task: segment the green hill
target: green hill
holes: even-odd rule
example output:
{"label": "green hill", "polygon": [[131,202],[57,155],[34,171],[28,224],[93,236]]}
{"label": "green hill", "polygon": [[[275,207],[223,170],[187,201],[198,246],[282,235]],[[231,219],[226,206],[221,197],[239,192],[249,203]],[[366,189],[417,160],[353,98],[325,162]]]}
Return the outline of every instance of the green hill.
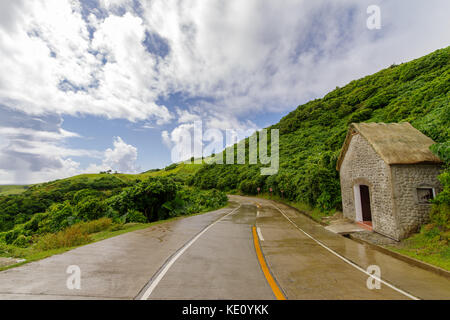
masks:
{"label": "green hill", "polygon": [[19,194],[24,192],[30,187],[26,185],[0,185],[0,196],[3,195],[10,195]]}
{"label": "green hill", "polygon": [[[30,229],[26,236],[32,236],[36,230],[42,230],[36,219],[42,224],[42,220],[49,220],[58,219],[57,226],[53,231],[61,229],[64,224],[70,225],[76,222],[87,221],[103,217],[118,218],[137,208],[131,207],[117,209],[109,203],[113,197],[120,195],[128,199],[118,201],[122,203],[137,203],[140,198],[136,197],[131,199],[129,195],[139,187],[146,190],[146,184],[158,181],[179,191],[173,195],[175,203],[171,203],[167,198],[166,212],[169,216],[196,212],[217,207],[214,191],[201,191],[185,186],[184,181],[198,170],[201,166],[179,164],[170,166],[161,170],[154,170],[139,174],[83,174],[64,179],[26,186],[0,186],[0,245],[5,234],[1,232],[8,231],[24,224]],[[159,220],[166,217],[153,216],[149,213],[146,217],[148,221]],[[220,193],[221,204],[224,204],[225,195]],[[13,237],[14,241],[21,233],[16,232]],[[148,208],[144,206],[138,210]],[[83,202],[86,207],[82,209]],[[84,209],[86,214],[81,214]],[[27,225],[31,223],[32,227]]]}
{"label": "green hill", "polygon": [[50,190],[56,190],[62,187],[66,184],[82,182],[94,182],[102,178],[111,176],[116,178],[125,183],[130,183],[136,181],[142,181],[150,177],[176,176],[178,180],[186,179],[197,172],[200,169],[201,165],[188,165],[181,163],[182,164],[168,166],[164,169],[156,169],[137,174],[124,174],[120,173],[110,174],[106,173],[90,174],[82,174],[71,177],[33,185],[0,185],[0,196],[4,196],[21,194],[30,189],[29,193],[33,193],[33,191]]}
{"label": "green hill", "polygon": [[445,160],[449,160],[450,118],[450,46],[413,61],[399,65],[394,65],[377,73],[352,82],[329,93],[321,99],[314,100],[299,106],[279,122],[268,129],[280,129],[280,169],[278,174],[268,177],[259,175],[259,165],[206,165],[195,174],[189,183],[205,189],[216,188],[227,191],[236,190],[246,194],[255,194],[260,186],[263,192],[268,192],[268,188],[273,188],[275,194],[279,194],[282,189],[286,198],[293,201],[307,204],[326,212],[341,208],[339,176],[335,168],[337,159],[350,123],[355,122],[399,122],[408,121],[415,127],[438,143],[434,150]]}

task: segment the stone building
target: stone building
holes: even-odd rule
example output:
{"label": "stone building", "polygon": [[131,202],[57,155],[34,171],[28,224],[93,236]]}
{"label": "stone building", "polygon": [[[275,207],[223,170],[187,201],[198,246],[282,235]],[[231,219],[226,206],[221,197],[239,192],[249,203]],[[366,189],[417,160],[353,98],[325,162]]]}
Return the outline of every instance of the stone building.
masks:
{"label": "stone building", "polygon": [[441,187],[437,178],[441,170],[441,160],[428,149],[435,142],[407,123],[394,123],[390,124],[380,123],[353,123],[350,127],[337,164],[337,169],[340,173],[343,210],[344,216],[366,226],[374,231],[396,240],[400,240],[419,230],[420,226],[427,222],[431,205],[429,200],[434,198],[439,191]]}

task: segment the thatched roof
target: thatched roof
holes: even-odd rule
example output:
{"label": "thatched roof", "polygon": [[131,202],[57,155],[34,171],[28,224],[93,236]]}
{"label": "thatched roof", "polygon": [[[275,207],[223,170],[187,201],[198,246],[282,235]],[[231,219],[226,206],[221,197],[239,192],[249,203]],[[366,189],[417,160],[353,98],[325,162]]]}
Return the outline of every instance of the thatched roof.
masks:
{"label": "thatched roof", "polygon": [[360,134],[366,139],[373,148],[387,164],[407,164],[430,163],[441,163],[442,161],[430,151],[429,147],[434,144],[433,140],[426,136],[416,129],[409,123],[352,123],[349,130],[337,163],[337,170],[339,170],[353,135]]}

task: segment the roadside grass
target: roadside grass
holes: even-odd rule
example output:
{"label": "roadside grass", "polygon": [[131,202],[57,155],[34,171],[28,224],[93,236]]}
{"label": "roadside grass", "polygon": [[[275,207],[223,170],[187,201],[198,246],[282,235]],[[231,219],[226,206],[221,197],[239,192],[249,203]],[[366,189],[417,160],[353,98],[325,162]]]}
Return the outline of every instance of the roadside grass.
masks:
{"label": "roadside grass", "polygon": [[[4,257],[20,259],[25,259],[25,261],[6,266],[0,267],[1,271],[21,266],[28,263],[44,259],[54,255],[61,254],[79,247],[121,235],[127,233],[151,227],[157,225],[173,221],[203,214],[215,210],[208,210],[197,213],[179,216],[150,223],[136,223],[118,224],[112,223],[109,218],[103,218],[89,222],[79,223],[57,233],[44,235],[34,244],[28,247],[23,248],[12,245],[8,245],[0,242],[0,257]],[[222,209],[228,207],[228,202]]]}
{"label": "roadside grass", "polygon": [[313,208],[307,204],[291,201],[276,195],[269,196],[271,195],[264,193],[259,194],[254,197],[272,200],[286,204],[295,208],[315,221],[322,224],[328,224],[329,222],[322,219],[330,216],[334,214],[334,211],[328,214],[323,212],[316,208]]}
{"label": "roadside grass", "polygon": [[424,225],[420,232],[402,241],[398,245],[390,246],[386,246],[386,248],[393,251],[416,259],[439,267],[448,271],[450,271],[450,245],[449,241],[450,235],[450,231],[444,232],[440,230],[432,224]]}

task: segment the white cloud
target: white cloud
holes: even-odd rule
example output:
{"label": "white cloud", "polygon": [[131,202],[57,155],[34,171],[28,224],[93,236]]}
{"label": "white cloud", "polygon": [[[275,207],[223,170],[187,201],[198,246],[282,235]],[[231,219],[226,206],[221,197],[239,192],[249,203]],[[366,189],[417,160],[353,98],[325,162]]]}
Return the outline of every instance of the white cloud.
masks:
{"label": "white cloud", "polygon": [[178,117],[177,116],[178,123],[191,123],[195,121],[199,121],[202,119],[200,115],[199,114],[191,113],[190,111],[181,109],[180,108],[176,108],[177,113]]}
{"label": "white cloud", "polygon": [[163,143],[169,148],[173,147],[172,146],[172,141],[171,139],[168,131],[164,130],[161,134]]}
{"label": "white cloud", "polygon": [[69,148],[66,144],[68,139],[81,137],[76,133],[67,131],[61,128],[62,122],[61,117],[51,115],[39,117],[31,117],[19,112],[0,107],[0,184],[15,183],[35,183],[69,176],[80,172],[79,168],[80,164],[69,157],[76,157],[87,156],[91,158],[100,157],[101,153],[94,150],[88,150]]}
{"label": "white cloud", "polygon": [[[104,151],[71,148],[67,146],[69,139],[82,138],[79,134],[65,130],[61,127],[63,122],[59,116],[30,117],[20,112],[0,107],[0,184],[23,184],[36,183],[63,178],[83,173],[96,173],[100,171],[111,170],[126,173],[136,173],[141,169],[136,165],[137,155],[137,148],[124,142],[119,136],[113,140],[113,148],[109,148]],[[82,157],[89,161],[98,160],[102,161],[100,165],[91,164],[85,167],[73,159],[75,157]]]}
{"label": "white cloud", "polygon": [[100,165],[91,164],[86,170],[86,172],[95,173],[108,170],[117,171],[121,173],[137,173],[140,169],[136,164],[138,152],[137,148],[124,142],[121,137],[115,137],[113,143],[113,149],[109,148],[104,152],[102,164]]}
{"label": "white cloud", "polygon": [[130,8],[132,6],[133,2],[133,0],[99,0],[99,2],[100,6],[106,9],[113,9],[121,7],[126,7]]}
{"label": "white cloud", "polygon": [[20,170],[5,170],[0,167],[0,184],[28,184],[39,183],[73,176],[82,173],[79,163],[70,159],[64,159],[55,157],[55,160],[60,163],[58,168],[52,167],[45,167],[38,171],[29,170],[29,163],[28,163],[20,158],[15,159]]}
{"label": "white cloud", "polygon": [[[54,113],[75,115],[79,113],[101,115],[110,118],[125,118],[131,120],[154,118],[158,124],[165,124],[173,117],[166,107],[155,103],[160,91],[153,89],[155,80],[152,70],[155,66],[154,57],[147,52],[142,44],[145,37],[145,27],[140,18],[128,13],[122,16],[110,16],[103,20],[97,20],[92,14],[88,23],[83,19],[80,6],[77,1],[61,0],[39,0],[26,5],[22,13],[23,19],[21,25],[13,31],[6,28],[0,28],[0,68],[3,72],[0,76],[0,104],[32,114]],[[93,28],[94,32],[91,39],[89,28]]]}
{"label": "white cloud", "polygon": [[110,167],[114,170],[124,173],[135,173],[139,170],[136,165],[137,155],[137,148],[131,145],[126,144],[120,137],[116,137],[113,144],[115,149],[107,149],[105,152],[105,159],[103,163]]}
{"label": "white cloud", "polygon": [[[164,145],[171,150],[171,158],[172,162],[176,162],[188,160],[193,156],[196,158],[203,156],[209,156],[209,154],[205,153],[213,135],[217,146],[222,145],[223,147],[232,145],[237,142],[249,136],[259,129],[255,124],[250,121],[242,122],[235,118],[231,118],[224,114],[214,114],[210,116],[207,116],[205,121],[191,115],[187,117],[190,120],[175,127],[170,133],[166,130],[162,131],[161,136]],[[235,140],[227,140],[227,132],[231,132]],[[216,141],[216,139],[220,140],[220,136],[223,141]]]}
{"label": "white cloud", "polygon": [[251,0],[247,1],[231,0],[226,2],[212,1],[157,1],[145,2],[146,23],[169,42],[172,50],[165,63],[160,70],[161,78],[169,79],[178,90],[188,92],[193,96],[211,97],[215,100],[206,110],[241,117],[266,111],[282,111],[291,109],[300,103],[321,95],[338,85],[343,85],[351,80],[388,66],[394,61],[398,62],[411,59],[448,45],[450,38],[450,23],[443,13],[450,8],[449,1],[436,1],[432,4],[416,1],[381,2],[384,28],[376,34],[366,28],[366,7],[374,1],[349,0],[336,2],[324,1],[286,1],[281,5],[273,1]]}
{"label": "white cloud", "polygon": [[[339,2],[294,0],[278,3],[271,0],[248,0],[208,1],[196,0],[176,1],[164,0],[140,1],[140,10],[136,10],[133,0],[100,0],[103,15],[83,17],[81,4],[74,0],[37,0],[25,6],[19,1],[14,5],[7,1],[1,2],[3,20],[0,24],[0,103],[34,114],[53,113],[75,115],[81,113],[133,120],[153,120],[158,126],[170,122],[175,116],[164,106],[157,102],[162,98],[181,91],[186,98],[202,98],[211,103],[196,103],[201,112],[194,113],[183,105],[178,114],[180,123],[185,123],[197,116],[208,117],[218,113],[238,119],[269,111],[284,112],[307,100],[320,96],[337,85],[343,85],[351,80],[376,71],[393,63],[413,59],[450,43],[450,23],[446,15],[450,8],[450,2],[443,0],[429,2],[419,1],[344,0]],[[382,30],[369,32],[366,27],[366,7],[371,4],[380,4],[382,14]],[[159,56],[157,52],[148,52],[143,43],[150,32],[168,43],[168,55]]]}
{"label": "white cloud", "polygon": [[26,128],[8,127],[0,127],[0,135],[3,135],[5,137],[17,136],[20,135],[33,136],[41,140],[61,140],[66,138],[75,137],[80,137],[80,135],[76,133],[67,131],[61,128],[56,132],[52,131],[42,131],[31,129]]}
{"label": "white cloud", "polygon": [[[174,163],[187,160],[191,158],[194,154],[193,142],[195,141],[194,136],[194,123],[188,124],[182,124],[173,129],[170,134],[166,131],[162,131],[162,138],[163,142],[171,151],[171,161]],[[195,156],[199,156],[198,154]]]}

